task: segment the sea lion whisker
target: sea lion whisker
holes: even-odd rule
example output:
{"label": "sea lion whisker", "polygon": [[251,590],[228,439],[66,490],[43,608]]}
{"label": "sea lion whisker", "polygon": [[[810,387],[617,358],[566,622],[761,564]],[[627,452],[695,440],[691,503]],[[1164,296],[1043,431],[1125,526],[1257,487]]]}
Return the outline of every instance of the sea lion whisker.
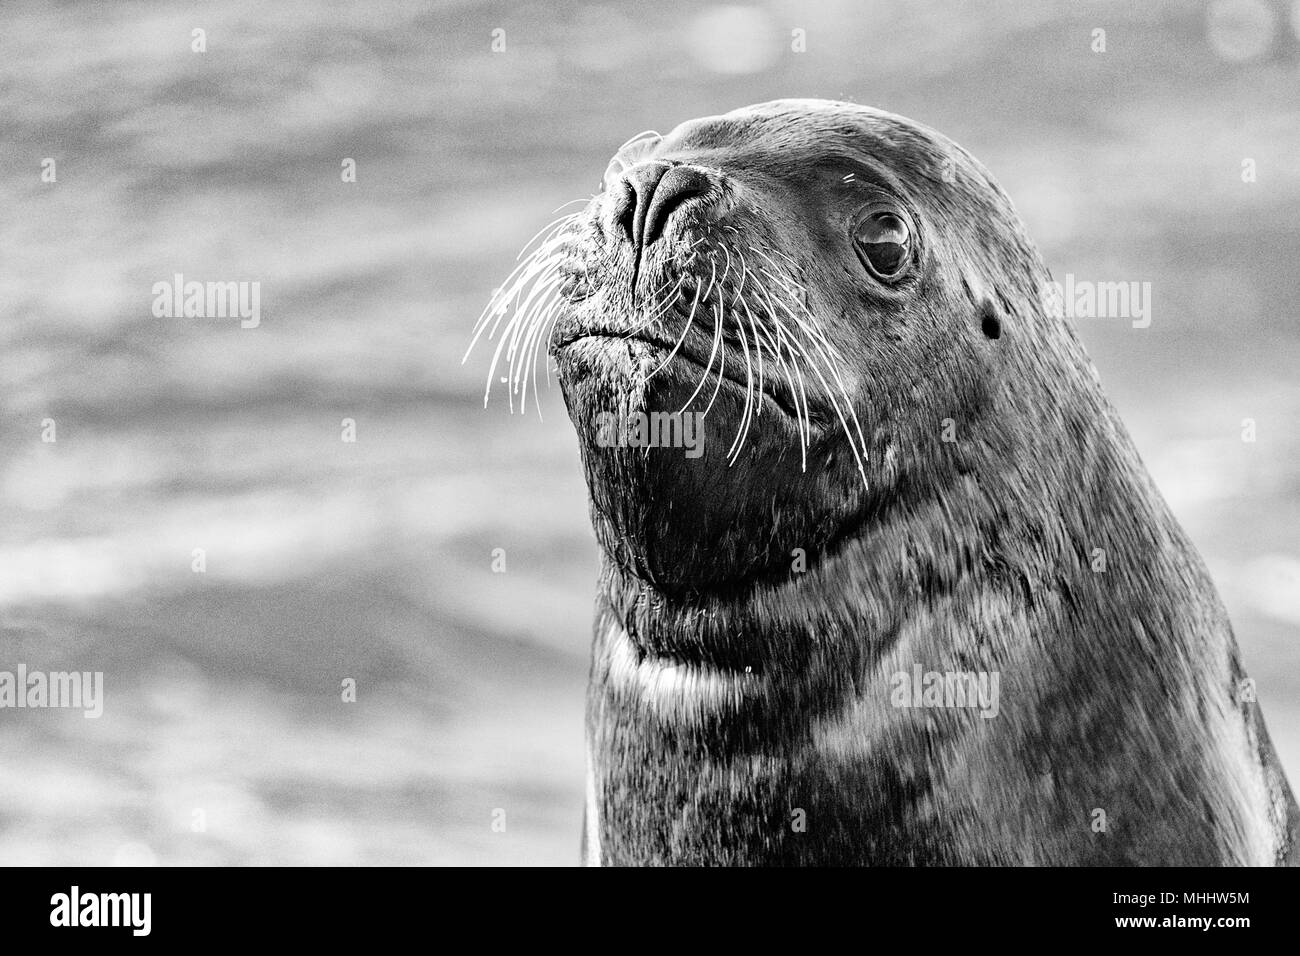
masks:
{"label": "sea lion whisker", "polygon": [[[851,399],[848,388],[843,379],[838,363],[830,353],[823,350],[826,357],[826,365],[827,371],[833,378],[842,396],[857,435],[857,439],[864,461],[868,456],[868,450],[867,443]],[[853,434],[845,434],[849,441],[853,443]]]}
{"label": "sea lion whisker", "polygon": [[580,210],[557,218],[538,231],[521,249],[516,257],[516,261],[520,260],[538,238],[546,234],[546,238],[541,241],[543,245],[548,242],[570,222],[582,214]]}
{"label": "sea lion whisker", "polygon": [[[518,394],[520,398],[520,413],[525,412],[528,389],[528,374],[534,353],[533,350],[541,328],[550,309],[554,307],[555,298],[544,300],[530,312],[517,341],[513,344],[507,355],[510,365],[507,377],[511,396]],[[538,404],[539,418],[541,414],[540,404]],[[534,393],[536,396],[536,384],[534,380]]]}
{"label": "sea lion whisker", "polygon": [[561,278],[553,268],[540,272],[528,288],[528,293],[522,302],[517,304],[514,314],[503,335],[511,335],[512,351],[523,330],[521,327],[531,321],[533,311],[540,307],[549,295],[557,291],[562,282]]}
{"label": "sea lion whisker", "polygon": [[[859,467],[865,488],[866,479],[864,465],[868,452],[866,441],[846,386],[833,355],[823,342],[815,340],[812,343],[815,351],[804,350],[804,357],[809,368],[817,377],[826,391],[827,397],[840,421]],[[854,428],[851,430],[835,393],[821,373],[816,360],[820,354],[827,373],[835,382],[847,410],[847,418],[853,422]],[[854,431],[858,437],[855,443]]]}
{"label": "sea lion whisker", "polygon": [[[774,347],[774,354],[780,359],[795,409],[797,430],[801,447],[801,469],[806,471],[808,446],[811,442],[811,412],[802,375],[799,366],[794,334],[781,321],[777,313],[776,304],[780,300],[773,297],[756,272],[750,271],[749,275],[755,280],[754,285],[767,304],[768,317],[777,330],[777,342]],[[782,347],[789,354],[790,360],[787,364],[781,356]],[[797,322],[797,318],[786,308],[792,320]],[[767,269],[762,272],[775,279]],[[751,246],[752,251],[763,253]]]}
{"label": "sea lion whisker", "polygon": [[726,245],[722,245],[721,248],[725,257],[724,262],[724,271],[719,283],[719,291],[720,299],[725,289],[725,284],[731,269],[731,258],[729,249]]}
{"label": "sea lion whisker", "polygon": [[[715,331],[721,351],[721,361],[713,395],[705,411],[705,417],[712,408],[720,390],[725,373],[726,347],[722,337],[728,315],[727,305],[725,299],[725,285],[732,268],[732,263],[730,251],[724,243],[721,247],[724,257],[724,272],[718,284],[719,293],[716,304],[717,314],[715,324]],[[751,398],[747,393],[746,408]]]}
{"label": "sea lion whisker", "polygon": [[552,210],[552,214],[558,212],[568,206],[577,203],[590,203],[598,194],[593,193],[585,197],[579,197],[568,201],[564,203]]}
{"label": "sea lion whisker", "polygon": [[[546,378],[548,388],[550,383],[549,374],[549,362],[545,359],[541,349],[544,339],[543,333],[549,326],[553,324],[554,318],[558,313],[558,302],[543,313],[536,325],[536,330],[533,337],[533,344],[529,358],[534,400],[534,404],[538,414],[539,421],[544,421],[544,417],[540,403],[540,391],[537,379],[537,366],[540,358],[547,363]],[[525,395],[523,401],[527,401]]]}
{"label": "sea lion whisker", "polygon": [[625,141],[616,151],[616,155],[636,143],[644,139],[656,137],[661,137],[660,133],[654,130],[644,130]]}
{"label": "sea lion whisker", "polygon": [[797,269],[801,268],[800,264],[794,259],[786,253],[779,249],[772,249],[776,254],[784,259]]}
{"label": "sea lion whisker", "polygon": [[707,301],[712,293],[716,280],[716,259],[710,254],[709,258],[711,267],[709,284],[704,294],[704,301]]}
{"label": "sea lion whisker", "polygon": [[541,307],[542,303],[563,281],[558,272],[558,262],[551,248],[547,248],[528,260],[528,267],[502,295],[496,321],[492,325],[487,334],[489,340],[495,336],[507,312],[512,315],[502,334],[511,336],[513,350],[523,325],[531,319],[532,311]]}
{"label": "sea lion whisker", "polygon": [[676,305],[680,291],[686,280],[686,275],[682,273],[666,294],[662,290],[655,295],[659,303],[655,310],[646,317],[645,324],[651,324],[657,321],[670,311]]}
{"label": "sea lion whisker", "polygon": [[672,360],[680,349],[693,325],[696,312],[696,308],[700,301],[707,302],[711,294],[716,276],[716,260],[710,255],[711,271],[710,283],[701,298],[698,285],[696,291],[696,295],[689,314],[683,326],[682,332],[670,353],[656,369],[647,376],[647,380],[660,371]]}
{"label": "sea lion whisker", "polygon": [[809,415],[806,396],[803,391],[801,379],[799,375],[797,363],[788,343],[783,343],[784,350],[790,357],[788,362],[783,361],[788,387],[796,412],[796,431],[799,437],[801,456],[801,471],[806,472],[808,444],[810,440],[808,423]]}
{"label": "sea lion whisker", "polygon": [[[767,274],[785,287],[791,297],[797,300],[803,308],[807,308],[805,301],[807,297],[807,287],[787,272],[784,267],[769,255],[766,250],[750,245],[751,250],[758,253],[776,270],[775,274],[764,269]],[[779,250],[773,250],[797,269],[799,264]]]}
{"label": "sea lion whisker", "polygon": [[[770,278],[779,283],[795,302],[803,312],[811,318],[811,313],[803,300],[807,294],[807,289],[789,277],[779,273],[774,274],[764,266],[761,271]],[[802,323],[803,319],[796,315],[782,299],[778,299],[782,307],[793,320]],[[821,335],[820,330],[816,329],[816,334]]]}
{"label": "sea lion whisker", "polygon": [[802,406],[802,414],[803,418],[801,436],[802,470],[806,471],[807,460],[806,456],[807,448],[811,441],[811,414],[806,392],[804,379],[797,360],[798,356],[794,348],[794,342],[793,335],[773,313],[772,319],[780,335],[784,336],[786,348],[791,356],[791,367],[797,383],[797,396],[796,407]]}
{"label": "sea lion whisker", "polygon": [[[719,301],[715,301],[715,348],[719,350],[720,363],[714,390],[709,402],[703,414],[705,418],[712,409],[720,390],[725,375],[726,349],[722,342],[722,334],[724,323],[723,305],[719,296]],[[709,372],[706,368],[706,377]]]}
{"label": "sea lion whisker", "polygon": [[[489,304],[489,308],[480,319],[495,317],[487,336],[492,339],[506,314],[521,311],[520,298],[535,283],[545,280],[558,265],[555,254],[558,250],[556,246],[548,244],[541,246],[514,270],[507,282]],[[484,328],[480,326],[476,331],[475,342]]]}
{"label": "sea lion whisker", "polygon": [[[673,307],[677,300],[677,294],[684,282],[686,277],[684,273],[679,276],[674,284],[671,279],[667,280],[653,293],[647,298],[647,302],[656,303],[654,310],[646,314],[623,334],[624,338],[633,337],[638,333],[653,324]],[[671,285],[674,287],[665,294],[665,290]]]}
{"label": "sea lion whisker", "polygon": [[515,375],[515,366],[516,356],[524,325],[531,320],[529,305],[539,294],[544,296],[556,289],[561,281],[558,276],[551,275],[548,279],[535,283],[530,290],[528,298],[522,306],[514,312],[509,323],[501,336],[490,365],[485,400],[486,407],[502,353],[505,349],[509,368],[507,374],[507,382],[512,387],[507,390],[510,413],[514,412],[513,391],[516,382]]}
{"label": "sea lion whisker", "polygon": [[[866,456],[866,443],[839,368],[839,362],[836,354],[823,339],[810,335],[808,327],[805,323],[797,322],[797,330],[805,334],[811,341],[812,351],[804,349],[804,356],[810,368],[815,368],[816,359],[820,356],[828,374],[834,381],[844,399],[855,427],[862,451],[862,456]],[[823,378],[823,383],[828,391],[828,397],[834,402],[835,396]],[[846,437],[853,443],[854,435],[846,429]]]}
{"label": "sea lion whisker", "polygon": [[661,364],[646,376],[647,381],[664,368],[675,356],[680,349],[693,324],[694,318],[700,299],[700,288],[697,284],[689,312],[680,335],[673,348]]}
{"label": "sea lion whisker", "polygon": [[[549,325],[553,327],[554,321],[564,304],[563,297],[557,292],[545,306],[536,309],[537,318],[533,322],[533,327],[529,334],[533,343],[529,352],[528,362],[531,367],[534,401],[540,420],[544,420],[540,402],[536,373],[540,347],[543,341],[542,331]],[[521,410],[526,401],[526,390],[521,399]],[[548,362],[547,367],[547,384],[550,384]]]}
{"label": "sea lion whisker", "polygon": [[550,355],[551,349],[554,343],[554,336],[557,323],[563,312],[563,308],[558,305],[551,316],[545,338],[544,354],[545,376],[548,390],[552,385],[550,373],[551,364]]}
{"label": "sea lion whisker", "polygon": [[[715,314],[713,345],[711,349],[709,360],[699,383],[678,414],[684,413],[694,401],[706,383],[716,355],[721,335],[720,315]],[[716,276],[716,261],[711,258],[711,262],[714,267],[714,273]],[[712,290],[713,284],[711,280],[709,289]],[[721,378],[721,373],[719,373],[719,387]],[[712,408],[712,401],[708,407]],[[705,413],[707,417],[708,408]]]}
{"label": "sea lion whisker", "polygon": [[[742,251],[737,248],[737,255],[740,260],[741,268],[741,277],[737,288],[736,299],[741,305],[749,321],[754,338],[754,345],[758,363],[758,391],[763,394],[763,361],[762,344],[759,338],[757,324],[744,296],[744,291],[750,279],[750,273]],[[757,405],[756,415],[761,415],[764,407],[761,401]]]}
{"label": "sea lion whisker", "polygon": [[[492,387],[496,376],[496,372],[502,352],[507,346],[509,339],[503,335],[499,341],[493,355],[489,368],[484,397],[484,407],[488,407]],[[507,390],[511,413],[513,411],[512,398]]]}
{"label": "sea lion whisker", "polygon": [[[806,302],[808,291],[805,285],[786,274],[785,270],[764,251],[751,246],[751,250],[764,257],[777,271],[774,273],[765,267],[760,267],[762,272],[781,286],[804,312],[810,315]],[[789,315],[794,318],[793,314],[782,300],[783,306]]]}
{"label": "sea lion whisker", "polygon": [[801,305],[803,316],[791,310],[780,298],[774,300],[794,323],[795,327],[821,348],[837,362],[842,362],[843,358],[838,351],[816,324],[816,320],[808,310],[806,306]]}
{"label": "sea lion whisker", "polygon": [[[489,368],[485,398],[485,408],[490,396],[490,391],[496,377],[496,372],[503,350],[508,364],[508,369],[504,381],[508,384],[512,381],[515,350],[518,343],[518,330],[525,320],[526,314],[518,309],[511,311],[509,320],[499,339]],[[495,335],[498,328],[494,325],[488,336],[489,342]]]}
{"label": "sea lion whisker", "polygon": [[[853,453],[865,490],[869,487],[865,471],[865,449],[860,450],[854,441],[847,422],[838,402],[828,384],[822,376],[820,371],[815,363],[810,363],[810,368],[817,376],[826,390],[831,404],[840,420],[846,436],[849,440],[848,444]],[[850,415],[852,411],[850,406]]]}
{"label": "sea lion whisker", "polygon": [[809,308],[806,302],[800,301],[799,305],[806,320],[799,320],[800,326],[808,330],[811,335],[826,349],[836,362],[843,363],[844,357],[837,346],[825,336],[821,329],[819,321]]}
{"label": "sea lion whisker", "polygon": [[730,464],[734,464],[738,457],[748,431],[754,405],[754,387],[752,367],[747,340],[745,335],[743,323],[737,323],[737,330],[740,337],[746,364],[746,389],[745,404],[736,438],[727,452],[727,456]]}
{"label": "sea lion whisker", "polygon": [[[758,366],[758,391],[763,394],[764,376],[764,366],[762,344],[760,340],[756,321],[743,296],[739,301],[749,321],[754,338],[755,350]],[[757,405],[756,415],[761,416],[764,407],[761,401]],[[747,273],[742,279],[742,284],[747,277]],[[743,333],[743,323],[739,324]]]}
{"label": "sea lion whisker", "polygon": [[538,260],[532,256],[518,264],[489,300],[487,305],[475,323],[473,337],[462,362],[466,360],[491,320],[495,315],[496,323],[492,324],[493,334],[502,317],[510,310],[510,300],[528,280],[524,277],[539,267]]}
{"label": "sea lion whisker", "polygon": [[[811,339],[824,358],[828,374],[833,378],[843,397],[854,425],[862,456],[865,460],[868,453],[867,444],[840,369],[843,358],[838,351],[816,327],[816,320],[804,305],[803,310],[809,321],[805,322],[796,317],[798,328]],[[846,431],[846,437],[853,443],[853,435]]]}
{"label": "sea lion whisker", "polygon": [[[752,250],[758,252],[777,272],[773,273],[764,268],[765,272],[783,286],[800,305],[806,310],[806,299],[808,291],[805,285],[790,274],[765,251],[751,246]],[[778,251],[779,255],[789,259],[785,254]]]}
{"label": "sea lion whisker", "polygon": [[[799,436],[801,448],[801,468],[806,471],[806,461],[807,447],[810,440],[810,414],[798,367],[797,356],[791,336],[771,308],[769,295],[765,287],[760,283],[755,283],[760,292],[769,302],[768,319],[774,331],[776,344],[775,353],[781,365],[794,408],[796,429]],[[785,354],[789,354],[789,362],[784,358]]]}

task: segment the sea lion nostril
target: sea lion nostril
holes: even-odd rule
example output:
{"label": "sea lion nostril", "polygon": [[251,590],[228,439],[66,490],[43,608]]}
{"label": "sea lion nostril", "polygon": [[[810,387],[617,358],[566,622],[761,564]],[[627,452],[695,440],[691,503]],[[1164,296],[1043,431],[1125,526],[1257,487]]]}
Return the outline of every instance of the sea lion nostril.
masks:
{"label": "sea lion nostril", "polygon": [[707,194],[711,185],[709,178],[701,171],[688,167],[678,166],[671,169],[661,178],[652,196],[644,227],[643,242],[648,245],[654,242],[661,234],[668,218],[689,199]]}
{"label": "sea lion nostril", "polygon": [[621,230],[635,246],[635,225],[634,221],[637,205],[637,194],[633,186],[627,179],[623,178],[618,181],[611,191],[615,193],[612,217],[616,232]]}
{"label": "sea lion nostril", "polygon": [[712,185],[706,174],[694,168],[656,163],[643,163],[628,170],[619,182],[613,210],[613,220],[638,250],[655,242],[662,234],[668,218],[689,199],[706,194]]}
{"label": "sea lion nostril", "polygon": [[619,182],[619,193],[615,201],[613,218],[636,248],[641,249],[646,214],[658,185],[669,169],[666,163],[641,163],[628,169]]}

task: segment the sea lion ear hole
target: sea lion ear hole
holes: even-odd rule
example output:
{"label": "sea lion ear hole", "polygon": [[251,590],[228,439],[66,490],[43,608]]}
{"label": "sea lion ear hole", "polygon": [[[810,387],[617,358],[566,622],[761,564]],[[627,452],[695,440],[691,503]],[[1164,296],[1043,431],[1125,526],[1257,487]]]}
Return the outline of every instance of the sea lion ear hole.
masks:
{"label": "sea lion ear hole", "polygon": [[1002,324],[1001,320],[991,303],[985,302],[981,314],[981,329],[987,338],[995,340],[1001,337]]}

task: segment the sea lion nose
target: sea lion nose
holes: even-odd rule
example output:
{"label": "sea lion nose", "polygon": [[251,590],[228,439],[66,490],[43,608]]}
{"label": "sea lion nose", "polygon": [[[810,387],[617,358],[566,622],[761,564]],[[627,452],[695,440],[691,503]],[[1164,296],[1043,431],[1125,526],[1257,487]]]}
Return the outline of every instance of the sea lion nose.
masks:
{"label": "sea lion nose", "polygon": [[660,163],[642,163],[626,171],[618,183],[612,217],[638,250],[654,243],[661,235],[669,217],[689,199],[707,194],[712,184],[706,173],[693,167]]}

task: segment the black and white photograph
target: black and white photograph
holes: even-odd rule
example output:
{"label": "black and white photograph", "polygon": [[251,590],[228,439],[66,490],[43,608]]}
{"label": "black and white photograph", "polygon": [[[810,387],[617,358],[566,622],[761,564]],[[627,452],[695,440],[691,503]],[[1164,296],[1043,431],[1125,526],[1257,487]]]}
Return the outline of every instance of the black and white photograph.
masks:
{"label": "black and white photograph", "polygon": [[[0,7],[0,438],[0,869],[99,874],[64,881],[34,922],[148,935],[147,899],[111,899],[116,871],[425,867],[1186,868],[1187,873],[1300,865],[1300,226],[1300,1],[1271,0],[752,0],[639,4],[575,0],[12,2]],[[1122,935],[1164,921],[1243,941],[1252,909],[1182,882],[1116,877],[1088,917]]]}

